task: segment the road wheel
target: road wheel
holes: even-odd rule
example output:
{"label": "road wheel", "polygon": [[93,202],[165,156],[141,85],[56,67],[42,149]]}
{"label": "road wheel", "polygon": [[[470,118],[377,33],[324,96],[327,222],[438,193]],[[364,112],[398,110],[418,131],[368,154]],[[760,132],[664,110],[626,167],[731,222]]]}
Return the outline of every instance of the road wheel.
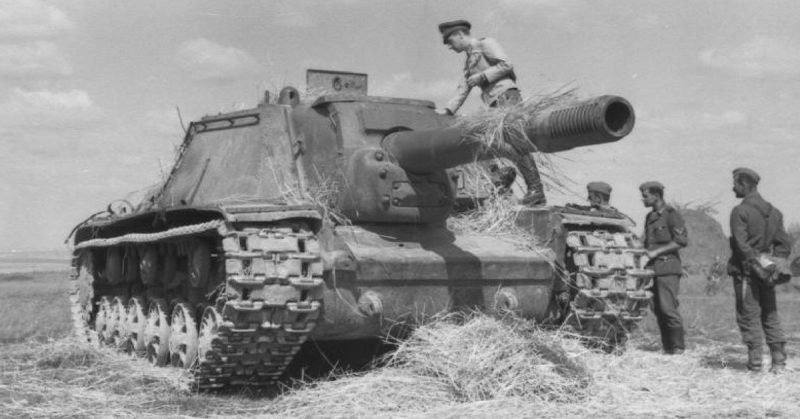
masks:
{"label": "road wheel", "polygon": [[211,356],[215,353],[213,350],[213,344],[215,340],[219,339],[219,327],[222,322],[221,316],[214,307],[208,307],[204,312],[200,327],[198,341],[198,362],[200,366],[207,364],[210,360],[206,357]]}
{"label": "road wheel", "polygon": [[109,324],[112,317],[111,301],[108,296],[103,296],[100,300],[95,322],[95,327],[98,334],[99,341],[106,344],[110,344],[113,340],[112,330],[113,324]]}
{"label": "road wheel", "polygon": [[111,303],[110,317],[108,318],[107,327],[110,331],[111,335],[111,341],[109,342],[114,348],[128,352],[129,350],[127,331],[127,324],[126,305],[122,298],[116,296]]}
{"label": "road wheel", "polygon": [[162,366],[166,365],[169,358],[169,349],[170,327],[167,303],[161,299],[156,299],[150,303],[146,320],[145,335],[146,355],[149,362],[157,366]]}
{"label": "road wheel", "polygon": [[130,346],[134,354],[141,357],[146,356],[145,329],[147,325],[147,315],[145,311],[145,301],[143,297],[139,296],[135,296],[129,300],[127,308],[127,329]]}
{"label": "road wheel", "polygon": [[213,347],[219,342],[220,338],[219,330],[222,323],[222,318],[218,311],[213,307],[207,307],[202,317],[200,327],[198,339],[198,365],[199,373],[195,384],[198,390],[205,390],[224,387],[225,383],[218,381],[214,374],[213,365],[220,360],[219,348]]}
{"label": "road wheel", "polygon": [[195,318],[193,309],[189,303],[179,303],[175,307],[172,313],[170,342],[169,343],[171,364],[176,367],[186,368],[190,368],[196,363],[198,348],[198,336],[197,323]]}

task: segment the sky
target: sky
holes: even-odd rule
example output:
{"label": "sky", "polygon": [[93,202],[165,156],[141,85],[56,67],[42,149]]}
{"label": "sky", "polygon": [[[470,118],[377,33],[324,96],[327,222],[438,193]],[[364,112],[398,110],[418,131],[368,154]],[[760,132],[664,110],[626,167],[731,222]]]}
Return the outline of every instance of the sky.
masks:
{"label": "sky", "polygon": [[[306,69],[313,68],[369,73],[369,94],[431,100],[441,107],[454,94],[465,58],[446,49],[437,30],[438,22],[469,19],[474,36],[497,38],[512,60],[523,96],[547,95],[565,88],[575,88],[582,98],[609,93],[626,97],[636,110],[636,125],[631,135],[616,143],[570,151],[552,156],[559,173],[569,180],[567,192],[550,192],[550,203],[583,202],[586,182],[602,180],[613,185],[612,204],[641,223],[646,213],[637,186],[648,179],[663,182],[667,201],[715,205],[718,219],[726,230],[731,208],[738,203],[731,191],[731,170],[744,165],[761,173],[760,193],[783,212],[787,225],[800,222],[800,4],[795,1],[531,0],[462,1],[442,0],[216,1],[0,0],[0,238],[0,250],[60,248],[72,227],[116,199],[130,197],[161,180],[171,167],[185,124],[208,114],[254,107],[267,89],[274,94],[287,84],[303,89]],[[475,91],[461,112],[472,112],[483,106]]]}

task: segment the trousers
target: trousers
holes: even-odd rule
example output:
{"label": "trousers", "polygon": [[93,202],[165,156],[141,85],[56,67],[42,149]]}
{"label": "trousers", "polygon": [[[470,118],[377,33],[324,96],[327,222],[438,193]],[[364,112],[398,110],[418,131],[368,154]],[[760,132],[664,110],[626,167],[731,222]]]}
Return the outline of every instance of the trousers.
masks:
{"label": "trousers", "polygon": [[[527,189],[526,195],[523,199],[523,204],[535,206],[546,204],[546,199],[540,173],[533,157],[529,152],[515,147],[513,144],[505,147],[501,146],[495,151],[499,157],[506,157],[516,165],[526,185]],[[515,88],[511,88],[499,95],[489,106],[493,108],[499,107],[500,108],[516,105],[522,102],[522,98],[519,90]]]}
{"label": "trousers", "polygon": [[780,324],[777,307],[775,290],[774,286],[765,286],[759,280],[748,275],[738,275],[733,277],[736,300],[736,320],[742,335],[743,344],[761,347],[766,337],[766,343],[769,345],[787,342]]}
{"label": "trousers", "polygon": [[655,277],[652,290],[653,294],[653,309],[660,331],[663,349],[668,352],[678,349],[685,349],[684,332],[682,318],[678,309],[679,305],[678,297],[680,281],[680,275],[661,275]]}

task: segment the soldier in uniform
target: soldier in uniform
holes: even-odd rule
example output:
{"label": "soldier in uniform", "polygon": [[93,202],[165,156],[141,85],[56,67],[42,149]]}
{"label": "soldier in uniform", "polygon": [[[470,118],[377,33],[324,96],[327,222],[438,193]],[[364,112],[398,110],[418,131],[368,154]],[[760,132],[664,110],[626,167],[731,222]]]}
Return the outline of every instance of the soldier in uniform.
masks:
{"label": "soldier in uniform", "polygon": [[762,198],[756,188],[761,177],[753,170],[746,168],[737,168],[733,173],[733,190],[737,198],[742,198],[742,202],[733,209],[730,216],[731,246],[732,253],[728,265],[728,273],[733,277],[736,297],[736,320],[741,332],[743,341],[748,349],[748,370],[759,372],[762,367],[763,342],[766,334],[766,342],[770,349],[772,361],[771,372],[779,373],[785,369],[786,354],[784,349],[786,338],[781,328],[777,310],[775,291],[774,286],[767,285],[754,275],[754,265],[758,263],[759,254],[766,253],[781,257],[788,257],[791,250],[791,239],[785,231],[781,212]]}
{"label": "soldier in uniform", "polygon": [[612,188],[608,183],[600,181],[587,183],[587,188],[588,200],[592,209],[604,211],[617,211],[614,207],[610,206],[610,196]]}
{"label": "soldier in uniform", "polygon": [[647,266],[655,272],[653,288],[653,308],[660,331],[663,348],[666,354],[682,354],[685,349],[682,319],[678,309],[679,305],[678,296],[682,270],[679,249],[688,245],[688,236],[684,221],[679,212],[664,202],[663,195],[664,187],[660,182],[650,181],[640,185],[643,204],[652,210],[646,216],[644,231],[644,243],[649,261]]}
{"label": "soldier in uniform", "polygon": [[[465,52],[466,57],[464,72],[464,77],[458,85],[456,94],[439,113],[454,115],[465,101],[473,87],[479,87],[482,93],[481,97],[484,103],[490,107],[501,107],[515,105],[523,101],[516,83],[516,77],[510,60],[498,42],[491,38],[474,38],[470,33],[471,25],[466,19],[440,23],[439,28],[444,44],[457,53]],[[512,144],[507,150],[501,149],[499,155],[508,158],[515,163],[526,184],[528,191],[522,202],[528,205],[546,205],[546,200],[539,171],[531,154],[517,148]]]}

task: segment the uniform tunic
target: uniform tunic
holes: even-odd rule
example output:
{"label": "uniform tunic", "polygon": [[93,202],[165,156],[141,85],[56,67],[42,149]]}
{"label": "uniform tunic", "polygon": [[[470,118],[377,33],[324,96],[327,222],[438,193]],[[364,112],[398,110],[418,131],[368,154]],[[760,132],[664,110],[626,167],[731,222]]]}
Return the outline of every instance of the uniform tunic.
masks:
{"label": "uniform tunic", "polygon": [[456,95],[447,103],[446,107],[453,115],[460,108],[469,95],[471,88],[467,83],[467,79],[476,74],[482,74],[483,82],[479,85],[482,91],[482,99],[484,103],[490,106],[499,99],[501,95],[510,89],[517,89],[512,65],[508,57],[498,42],[491,38],[482,38],[476,40],[468,47],[464,70],[464,79],[459,83]]}
{"label": "uniform tunic", "polygon": [[752,276],[748,267],[762,253],[769,253],[775,256],[788,257],[791,250],[791,240],[785,230],[781,212],[764,200],[758,192],[752,192],[746,196],[740,204],[733,208],[730,218],[731,240],[731,257],[728,264],[728,272],[733,278],[736,297],[736,318],[745,344],[757,347],[763,343],[765,334],[767,344],[785,343],[786,339],[781,327],[777,311],[775,287],[763,285],[759,279]]}
{"label": "uniform tunic", "polygon": [[[660,331],[664,350],[669,352],[678,349],[685,349],[682,319],[678,310],[679,304],[678,298],[680,279],[682,272],[678,250],[658,256],[650,261],[648,266],[656,273],[653,288],[653,308]],[[684,248],[688,243],[688,235],[683,218],[678,211],[668,205],[659,211],[653,210],[646,216],[644,236],[644,245],[649,251],[658,248],[673,242]]]}

